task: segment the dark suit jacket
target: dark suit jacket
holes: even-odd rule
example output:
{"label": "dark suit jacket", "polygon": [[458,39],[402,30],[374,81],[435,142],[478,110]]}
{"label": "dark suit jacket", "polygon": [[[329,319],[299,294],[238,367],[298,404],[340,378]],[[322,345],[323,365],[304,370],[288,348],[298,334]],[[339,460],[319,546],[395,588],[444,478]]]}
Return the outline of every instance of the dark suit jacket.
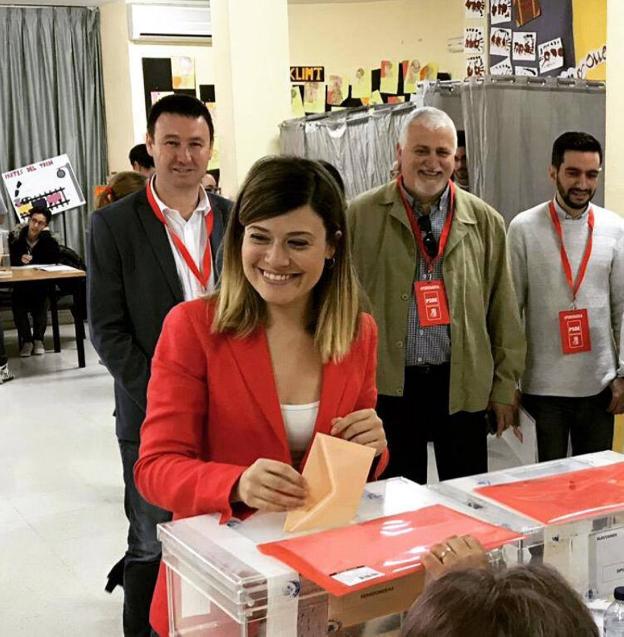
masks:
{"label": "dark suit jacket", "polygon": [[[147,384],[149,379],[151,360],[165,317],[171,308],[184,300],[182,288],[165,228],[155,216],[148,203],[144,189],[96,212],[91,216],[87,255],[88,261],[87,293],[91,339],[100,358],[111,373],[115,383],[116,431],[118,438],[138,442],[140,426],[145,416]],[[216,195],[208,194],[215,220],[210,240],[216,276],[221,272],[221,243],[231,202]]]}

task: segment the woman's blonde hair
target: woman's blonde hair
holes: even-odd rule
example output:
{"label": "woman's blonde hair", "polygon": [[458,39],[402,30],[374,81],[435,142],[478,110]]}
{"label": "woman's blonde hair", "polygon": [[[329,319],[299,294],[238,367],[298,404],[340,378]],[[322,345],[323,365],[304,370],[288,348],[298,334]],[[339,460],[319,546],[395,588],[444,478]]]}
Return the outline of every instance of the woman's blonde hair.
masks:
{"label": "woman's blonde hair", "polygon": [[280,216],[308,204],[322,219],[326,232],[326,240],[334,249],[333,258],[326,261],[324,270],[313,291],[313,301],[309,327],[323,361],[338,360],[347,354],[356,335],[361,308],[360,291],[352,262],[349,233],[346,221],[346,202],[333,177],[317,162],[297,157],[271,156],[257,161],[249,172],[241,188],[229,218],[223,244],[223,270],[217,295],[217,305],[213,326],[214,332],[231,332],[240,336],[247,336],[267,321],[267,308],[263,300],[246,278],[243,269],[241,251],[245,226],[262,220]]}
{"label": "woman's blonde hair", "polygon": [[145,187],[146,181],[146,177],[139,173],[134,171],[123,171],[112,176],[108,184],[98,197],[96,204],[96,209],[101,208]]}

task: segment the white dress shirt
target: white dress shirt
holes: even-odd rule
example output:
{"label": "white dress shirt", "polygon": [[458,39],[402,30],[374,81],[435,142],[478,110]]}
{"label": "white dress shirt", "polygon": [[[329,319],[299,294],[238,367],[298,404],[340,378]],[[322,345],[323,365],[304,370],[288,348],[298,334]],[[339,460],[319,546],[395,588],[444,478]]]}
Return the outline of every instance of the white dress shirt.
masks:
{"label": "white dress shirt", "polygon": [[[178,211],[170,208],[158,197],[154,185],[154,176],[151,183],[155,201],[163,213],[170,227],[182,241],[200,271],[202,270],[204,252],[208,238],[206,230],[205,217],[212,213],[209,201],[204,189],[200,186],[200,196],[198,204],[188,220],[184,219]],[[167,231],[167,237],[173,254],[185,301],[194,299],[214,291],[215,286],[214,263],[214,255],[212,255],[212,264],[210,277],[207,288],[203,288],[189,267],[175,245],[169,231]]]}

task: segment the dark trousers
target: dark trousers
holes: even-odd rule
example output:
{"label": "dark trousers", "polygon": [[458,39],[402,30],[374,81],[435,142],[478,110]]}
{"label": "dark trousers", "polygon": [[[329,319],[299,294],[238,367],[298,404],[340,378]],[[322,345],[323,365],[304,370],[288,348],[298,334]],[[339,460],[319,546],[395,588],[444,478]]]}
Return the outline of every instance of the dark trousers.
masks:
{"label": "dark trousers", "polygon": [[606,411],[611,400],[611,391],[608,386],[602,393],[588,397],[563,397],[522,394],[522,405],[535,420],[538,446],[538,457],[540,462],[567,457],[568,441],[571,440],[573,455],[583,454],[611,449],[613,442],[614,416]]}
{"label": "dark trousers", "polygon": [[406,368],[404,393],[402,397],[379,395],[377,411],[384,424],[390,456],[389,464],[382,478],[402,476],[422,484],[427,482],[427,443],[433,440],[439,479],[444,480],[487,472],[487,426],[484,412],[459,412],[449,416],[449,396],[450,368],[448,364],[444,365]]}
{"label": "dark trousers", "polygon": [[172,514],[146,502],[137,490],[134,482],[133,469],[138,457],[139,443],[131,441],[120,440],[118,440],[122,459],[125,488],[124,508],[129,522],[128,545],[124,563],[123,583],[124,589],[123,628],[125,637],[150,637],[149,612],[161,558],[161,547],[156,536],[156,524],[171,521]]}
{"label": "dark trousers", "polygon": [[6,354],[3,325],[0,319],[0,366],[4,366],[7,362],[8,358]]}
{"label": "dark trousers", "polygon": [[[47,323],[47,316],[49,300],[47,285],[38,283],[21,283],[13,287],[12,304],[14,319],[17,328],[19,340],[21,344],[35,340],[43,341]],[[32,315],[33,325],[31,330],[29,315]]]}

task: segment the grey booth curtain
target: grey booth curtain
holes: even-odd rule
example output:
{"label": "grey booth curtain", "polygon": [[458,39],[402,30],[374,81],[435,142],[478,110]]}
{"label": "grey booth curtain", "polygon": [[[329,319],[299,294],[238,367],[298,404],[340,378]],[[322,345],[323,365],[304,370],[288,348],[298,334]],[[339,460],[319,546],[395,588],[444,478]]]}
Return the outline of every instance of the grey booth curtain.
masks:
{"label": "grey booth curtain", "polygon": [[[471,190],[498,210],[509,221],[518,213],[552,197],[553,185],[547,174],[553,141],[564,131],[583,131],[594,135],[605,146],[605,86],[601,83],[564,81],[553,78],[516,78],[508,80],[486,80],[478,83],[470,82],[463,85],[463,105]],[[604,200],[604,181],[602,179],[594,200],[600,206]]]}
{"label": "grey booth curtain", "polygon": [[[551,197],[554,189],[547,174],[553,140],[566,129],[590,132],[604,145],[605,135],[605,84],[547,78],[510,78],[473,82],[444,82],[422,87],[410,103],[393,106],[386,105],[368,109],[353,109],[286,122],[282,126],[282,151],[331,162],[339,169],[345,181],[348,198],[387,182],[401,125],[412,110],[422,105],[434,106],[448,113],[458,129],[465,129],[471,191],[495,207],[508,221],[519,212]],[[600,206],[605,196],[602,184],[594,200]]]}
{"label": "grey booth curtain", "polygon": [[[61,154],[68,155],[88,205],[66,212],[67,236],[64,243],[84,254],[84,234],[93,185],[104,183],[107,171],[106,132],[101,58],[100,17],[98,8],[74,7],[0,7],[0,148],[0,173]],[[63,229],[60,215],[53,217],[52,230],[62,234]],[[9,224],[14,225],[15,217],[11,212]],[[11,193],[5,193],[8,206]]]}

